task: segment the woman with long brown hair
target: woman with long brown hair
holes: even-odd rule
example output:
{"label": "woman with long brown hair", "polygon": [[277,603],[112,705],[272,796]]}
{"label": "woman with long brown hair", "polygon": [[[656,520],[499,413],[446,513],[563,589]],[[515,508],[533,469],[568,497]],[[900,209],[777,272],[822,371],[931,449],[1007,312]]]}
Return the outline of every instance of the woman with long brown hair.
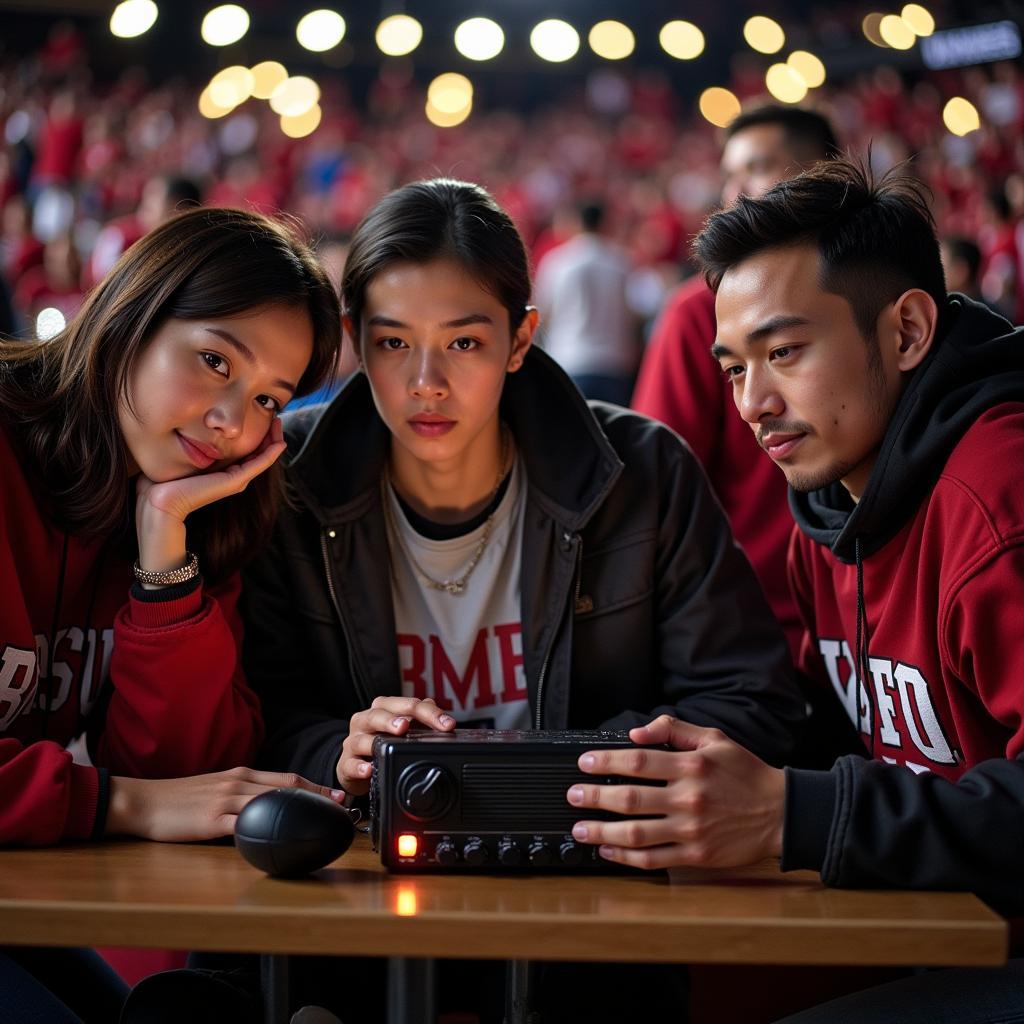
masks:
{"label": "woman with long brown hair", "polygon": [[[330,793],[297,777],[239,768],[252,759],[263,733],[258,703],[239,670],[238,570],[270,531],[282,493],[275,461],[284,449],[278,413],[291,397],[315,389],[332,371],[341,339],[337,297],[309,249],[281,225],[255,213],[202,208],[183,214],[154,231],[128,250],[66,328],[48,342],[0,341],[0,844],[38,845],[124,833],[160,840],[207,839],[230,833],[238,811],[253,796],[275,786],[301,785]],[[45,1019],[75,1019],[66,1002],[62,1010],[19,952],[0,949],[1,1005],[14,994],[13,1019],[28,1005],[45,1008]]]}

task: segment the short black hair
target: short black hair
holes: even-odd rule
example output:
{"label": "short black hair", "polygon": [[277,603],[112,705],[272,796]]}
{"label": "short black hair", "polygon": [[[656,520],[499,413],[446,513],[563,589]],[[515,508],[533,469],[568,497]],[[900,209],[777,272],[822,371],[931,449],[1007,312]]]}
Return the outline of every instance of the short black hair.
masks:
{"label": "short black hair", "polygon": [[825,116],[814,110],[798,107],[767,104],[742,113],[731,121],[725,131],[726,141],[748,128],[764,125],[777,125],[782,128],[788,147],[802,163],[809,163],[819,159],[829,159],[839,156],[840,149],[831,124]]}
{"label": "short black hair", "polygon": [[709,216],[692,249],[709,285],[716,291],[727,271],[762,251],[803,244],[816,244],[820,256],[819,284],[824,290],[847,299],[863,336],[873,340],[880,311],[909,288],[920,288],[932,296],[941,312],[946,298],[945,278],[927,189],[920,181],[896,169],[876,181],[864,166],[847,160],[829,160],[818,163],[797,177],[778,183],[757,200],[741,195],[733,206]]}
{"label": "short black hair", "polygon": [[587,200],[579,205],[578,210],[581,226],[585,232],[596,232],[600,230],[605,220],[605,208],[603,203],[598,200]]}
{"label": "short black hair", "polygon": [[943,240],[952,260],[960,261],[966,264],[970,280],[976,282],[981,268],[982,256],[979,246],[972,240],[963,236],[951,236]]}

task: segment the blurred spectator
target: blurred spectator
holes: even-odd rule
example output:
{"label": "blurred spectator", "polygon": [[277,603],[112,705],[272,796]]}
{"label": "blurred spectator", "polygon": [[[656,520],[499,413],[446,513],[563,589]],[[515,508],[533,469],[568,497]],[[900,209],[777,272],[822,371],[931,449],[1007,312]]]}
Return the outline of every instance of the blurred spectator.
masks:
{"label": "blurred spectator", "polygon": [[947,291],[958,292],[980,302],[984,302],[980,287],[980,270],[982,259],[980,248],[971,240],[962,236],[952,236],[942,240],[941,247],[942,260],[946,278]]}
{"label": "blurred spectator", "polygon": [[27,318],[30,326],[35,323],[39,312],[46,308],[53,308],[60,312],[66,322],[76,313],[84,298],[80,260],[74,244],[72,232],[67,232],[46,243],[42,265],[31,268],[20,278],[15,293],[16,304]]}
{"label": "blurred spectator", "polygon": [[144,235],[177,213],[201,203],[201,194],[197,184],[187,177],[172,175],[158,175],[148,180],[143,188],[139,203],[134,213],[118,219],[105,226],[96,237],[89,268],[89,284],[96,284],[108,273],[123,251]]}
{"label": "blurred spectator", "polygon": [[1018,272],[1017,232],[1010,204],[1003,187],[990,189],[983,207],[983,224],[979,238],[982,248],[983,264],[981,274],[981,291],[986,303],[1011,320],[1017,315],[1017,294]]}
{"label": "blurred spectator", "polygon": [[639,354],[637,325],[628,309],[626,291],[630,265],[622,249],[602,234],[606,211],[601,203],[593,202],[582,205],[578,211],[575,237],[550,251],[537,270],[535,284],[535,301],[541,313],[540,344],[566,370],[586,397],[627,406],[631,395]]}
{"label": "blurred spectator", "polygon": [[[701,278],[682,285],[667,301],[643,361],[633,401],[634,408],[671,426],[688,442],[702,464],[730,520],[733,532],[753,565],[771,605],[795,651],[801,636],[799,617],[787,583],[786,558],[793,521],[788,507],[786,478],[759,447],[749,427],[734,408],[731,385],[722,376],[710,353],[717,332],[713,294]],[[772,105],[743,113],[729,125],[721,160],[723,201],[729,205],[740,195],[756,197],[813,162],[835,155],[838,148],[831,126],[823,116],[813,111]]]}

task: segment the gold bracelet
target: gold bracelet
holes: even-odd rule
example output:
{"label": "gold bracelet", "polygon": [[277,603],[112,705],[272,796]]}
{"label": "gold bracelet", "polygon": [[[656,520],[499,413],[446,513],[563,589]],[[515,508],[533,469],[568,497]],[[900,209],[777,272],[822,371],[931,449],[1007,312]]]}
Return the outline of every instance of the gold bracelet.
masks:
{"label": "gold bracelet", "polygon": [[198,558],[193,552],[186,552],[187,559],[184,565],[176,569],[162,572],[143,570],[136,559],[134,566],[134,574],[137,581],[144,584],[167,586],[186,582],[196,577],[199,573]]}

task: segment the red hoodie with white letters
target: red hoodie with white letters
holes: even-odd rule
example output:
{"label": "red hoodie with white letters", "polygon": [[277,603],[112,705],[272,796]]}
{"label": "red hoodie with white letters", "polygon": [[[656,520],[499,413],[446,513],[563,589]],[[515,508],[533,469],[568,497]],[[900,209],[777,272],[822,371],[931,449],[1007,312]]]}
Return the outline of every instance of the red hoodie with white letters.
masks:
{"label": "red hoodie with white letters", "polygon": [[263,735],[258,700],[245,683],[236,657],[242,629],[236,609],[239,590],[237,574],[220,587],[204,592],[200,578],[178,587],[147,591],[132,586],[135,551],[106,540],[65,535],[44,513],[45,503],[24,469],[7,428],[0,424],[0,845],[48,845],[64,839],[98,838],[104,831],[108,774],[155,778],[184,776],[233,767],[250,761]]}

